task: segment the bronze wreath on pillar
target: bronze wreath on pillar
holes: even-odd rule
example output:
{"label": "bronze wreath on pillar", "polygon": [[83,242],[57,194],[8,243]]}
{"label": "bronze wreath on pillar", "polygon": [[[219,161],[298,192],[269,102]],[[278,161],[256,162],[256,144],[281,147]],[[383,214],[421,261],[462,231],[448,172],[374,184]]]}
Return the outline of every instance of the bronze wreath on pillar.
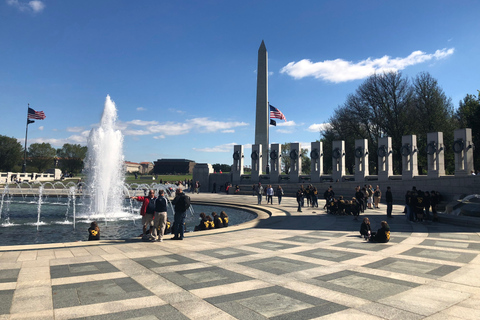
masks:
{"label": "bronze wreath on pillar", "polygon": [[359,146],[359,148],[358,146],[355,150],[355,157],[358,158],[362,158],[364,154],[363,152],[363,148]]}
{"label": "bronze wreath on pillar", "polygon": [[294,150],[291,150],[290,155],[290,159],[295,161],[296,159],[297,161],[298,156],[298,152],[295,148]]}
{"label": "bronze wreath on pillar", "polygon": [[240,160],[240,153],[239,151],[235,151],[233,154],[233,159],[236,160]]}
{"label": "bronze wreath on pillar", "polygon": [[270,153],[270,159],[273,160],[277,160],[278,158],[278,151],[276,150],[272,150]]}
{"label": "bronze wreath on pillar", "polygon": [[400,149],[400,152],[402,156],[406,157],[411,154],[411,149],[409,144],[407,144],[403,145]]}
{"label": "bronze wreath on pillar", "polygon": [[426,152],[428,155],[432,155],[436,153],[437,151],[437,146],[435,142],[433,141],[431,141],[431,142],[427,144],[426,148]]}
{"label": "bronze wreath on pillar", "polygon": [[314,159],[315,160],[319,158],[319,153],[317,149],[313,149],[310,154],[311,159]]}
{"label": "bronze wreath on pillar", "polygon": [[332,157],[335,159],[339,159],[341,157],[341,153],[339,148],[335,148],[332,153]]}
{"label": "bronze wreath on pillar", "polygon": [[383,157],[382,158],[386,156],[388,152],[388,151],[385,145],[383,145],[379,147],[377,151],[379,157]]}
{"label": "bronze wreath on pillar", "polygon": [[464,149],[464,141],[461,139],[457,139],[453,144],[453,149],[454,153],[461,153]]}
{"label": "bronze wreath on pillar", "polygon": [[251,155],[251,159],[254,160],[258,160],[259,157],[258,152],[259,151],[254,150],[256,151],[252,151]]}

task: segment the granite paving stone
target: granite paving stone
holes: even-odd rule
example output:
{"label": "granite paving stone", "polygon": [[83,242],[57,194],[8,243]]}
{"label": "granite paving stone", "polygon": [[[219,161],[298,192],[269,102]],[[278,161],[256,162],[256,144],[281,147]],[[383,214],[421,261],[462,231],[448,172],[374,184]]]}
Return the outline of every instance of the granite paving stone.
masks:
{"label": "granite paving stone", "polygon": [[[134,319],[138,320],[173,319],[218,320],[241,319],[363,319],[432,319],[475,319],[479,317],[480,285],[480,232],[474,227],[428,222],[411,224],[404,219],[403,206],[394,205],[394,219],[390,219],[391,241],[386,244],[369,243],[360,238],[358,232],[361,220],[353,220],[351,216],[333,216],[318,208],[304,208],[303,213],[296,213],[296,199],[284,196],[281,206],[257,205],[255,196],[204,194],[191,194],[192,202],[220,202],[239,207],[259,208],[258,219],[242,225],[203,232],[188,232],[183,241],[166,240],[161,243],[146,243],[137,238],[125,240],[0,247],[0,319]],[[375,229],[385,217],[385,205],[379,209],[368,210],[364,215],[369,217]]]}

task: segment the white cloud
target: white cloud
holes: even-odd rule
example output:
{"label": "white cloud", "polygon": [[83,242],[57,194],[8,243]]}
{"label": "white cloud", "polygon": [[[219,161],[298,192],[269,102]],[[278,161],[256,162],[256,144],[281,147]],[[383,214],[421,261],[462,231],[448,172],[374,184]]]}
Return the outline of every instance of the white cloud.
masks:
{"label": "white cloud", "polygon": [[38,126],[38,130],[43,131],[44,130],[44,126],[40,126],[39,128]]}
{"label": "white cloud", "polygon": [[224,144],[213,147],[208,148],[192,148],[196,151],[201,152],[233,152],[233,146],[237,144],[238,143],[227,143],[229,144]]}
{"label": "white cloud", "polygon": [[137,120],[133,120],[126,123],[129,124],[140,126],[146,126],[157,125],[158,123],[158,121],[151,121]]}
{"label": "white cloud", "polygon": [[[211,120],[206,117],[198,118],[189,119],[183,122],[170,122],[160,123],[157,121],[134,120],[126,122],[117,122],[117,127],[122,131],[124,135],[150,135],[148,134],[156,135],[154,139],[162,139],[166,136],[181,135],[189,133],[195,130],[201,133],[210,133],[220,131],[224,133],[231,133],[235,132],[234,127],[248,126],[248,123],[231,121],[232,122],[224,122]],[[131,129],[131,126],[139,126],[144,127],[141,129]]]}
{"label": "white cloud", "polygon": [[308,59],[304,59],[297,62],[291,62],[282,68],[280,73],[285,73],[296,79],[301,79],[309,76],[331,82],[337,83],[366,78],[375,73],[379,73],[402,70],[407,67],[435,59],[436,60],[443,59],[453,54],[455,50],[455,48],[436,50],[432,55],[421,51],[415,51],[406,57],[391,58],[390,56],[385,56],[375,59],[369,58],[355,63],[351,61],[347,61],[340,59],[330,60],[326,60],[322,62],[313,62]]}
{"label": "white cloud", "polygon": [[164,124],[160,124],[153,126],[148,127],[148,130],[152,133],[160,133],[164,135],[181,135],[189,133],[191,129],[191,126],[185,123],[177,123],[169,122]]}
{"label": "white cloud", "polygon": [[214,132],[220,130],[231,130],[231,128],[242,126],[247,126],[248,124],[244,122],[225,122],[209,120],[209,119],[205,117],[206,118],[196,118],[188,120],[187,121],[194,127],[198,128],[199,130],[203,130],[207,132]]}
{"label": "white cloud", "polygon": [[66,131],[69,132],[80,132],[85,129],[82,127],[67,127]]}
{"label": "white cloud", "polygon": [[132,136],[144,135],[148,135],[152,133],[148,130],[124,130],[123,133],[125,135],[129,135],[127,136],[134,135]]}
{"label": "white cloud", "polygon": [[332,127],[331,126],[329,123],[322,123],[320,124],[313,124],[309,126],[306,130],[312,132],[319,132],[324,131]]}
{"label": "white cloud", "polygon": [[18,0],[7,0],[6,3],[11,6],[17,8],[19,11],[24,12],[30,12],[37,13],[41,12],[45,8],[45,4],[41,1],[37,0],[33,0],[28,2],[22,2]]}
{"label": "white cloud", "polygon": [[137,107],[136,110],[139,111],[146,111],[147,109],[143,107]]}
{"label": "white cloud", "polygon": [[275,124],[279,127],[293,127],[298,125],[293,120],[291,121],[282,122],[277,120],[277,124]]}

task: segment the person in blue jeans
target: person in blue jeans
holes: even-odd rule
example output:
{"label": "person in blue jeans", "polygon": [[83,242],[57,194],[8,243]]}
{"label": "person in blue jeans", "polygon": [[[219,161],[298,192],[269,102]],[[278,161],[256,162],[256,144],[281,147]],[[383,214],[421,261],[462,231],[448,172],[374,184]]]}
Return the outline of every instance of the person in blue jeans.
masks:
{"label": "person in blue jeans", "polygon": [[298,207],[297,212],[302,212],[301,208],[302,208],[304,194],[303,193],[303,188],[301,188],[297,191],[296,195],[296,199],[298,204]]}
{"label": "person in blue jeans", "polygon": [[174,236],[171,240],[183,240],[184,236],[184,227],[187,209],[189,209],[190,205],[190,199],[183,191],[181,187],[176,190],[176,196],[172,202],[174,206],[174,210],[175,212],[174,217],[173,232]]}

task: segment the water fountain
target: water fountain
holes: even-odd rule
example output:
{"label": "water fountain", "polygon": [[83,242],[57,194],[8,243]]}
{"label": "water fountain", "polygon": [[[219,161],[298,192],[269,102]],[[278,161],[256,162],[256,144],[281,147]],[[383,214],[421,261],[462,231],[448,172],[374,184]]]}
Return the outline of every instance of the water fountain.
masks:
{"label": "water fountain", "polygon": [[117,117],[117,110],[113,101],[107,96],[103,113],[99,127],[92,129],[88,138],[88,149],[86,165],[87,171],[87,181],[88,191],[91,197],[91,203],[90,212],[97,216],[103,215],[106,221],[107,216],[118,216],[122,211],[122,200],[124,189],[124,174],[125,176],[123,149],[123,136],[120,130],[115,128]]}
{"label": "water fountain", "polygon": [[[172,184],[125,184],[125,180],[122,133],[116,128],[117,112],[116,107],[112,100],[107,96],[99,127],[92,129],[88,138],[88,150],[86,164],[87,177],[85,182],[76,183],[72,182],[28,182],[5,184],[0,201],[0,245],[63,242],[86,240],[88,227],[91,221],[98,220],[102,233],[102,239],[125,239],[135,237],[141,231],[141,226],[135,222],[142,218],[139,214],[140,202],[130,200],[130,196],[145,195],[143,191],[153,189],[157,195],[161,188],[169,198],[174,196],[177,186]],[[250,213],[240,210],[228,209],[231,221],[231,225],[249,220],[253,217]],[[191,231],[198,221],[192,207],[186,221],[187,228]],[[219,211],[219,207],[195,206],[197,212]],[[169,201],[168,216],[173,223],[173,207]]]}

